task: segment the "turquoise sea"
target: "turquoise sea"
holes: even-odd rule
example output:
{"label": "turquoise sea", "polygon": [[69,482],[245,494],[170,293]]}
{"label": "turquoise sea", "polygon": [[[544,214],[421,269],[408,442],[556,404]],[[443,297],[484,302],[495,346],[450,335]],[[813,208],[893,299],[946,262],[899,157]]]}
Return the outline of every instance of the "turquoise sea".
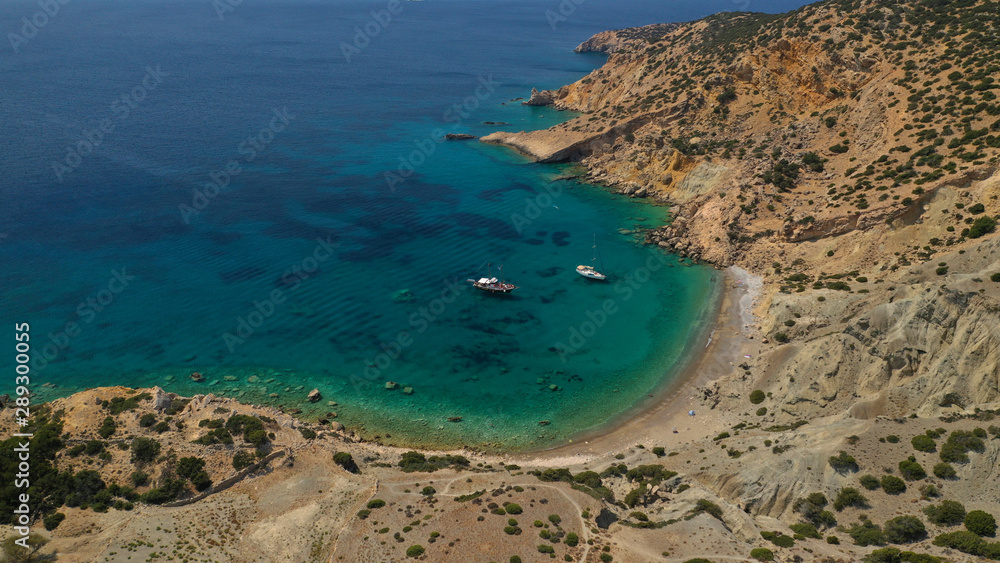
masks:
{"label": "turquoise sea", "polygon": [[[441,134],[540,129],[572,117],[549,108],[526,107],[512,99],[574,81],[603,62],[603,56],[573,54],[572,47],[602,29],[690,19],[734,6],[734,2],[578,2],[559,20],[560,3],[535,0],[389,2],[106,0],[68,2],[39,26],[37,3],[18,0],[0,7],[0,25],[11,42],[1,59],[4,181],[0,187],[0,319],[31,324],[33,384],[40,401],[98,385],[159,386],[184,395],[209,392],[321,415],[333,410],[347,426],[392,443],[524,449],[550,446],[607,422],[651,395],[668,380],[709,307],[718,274],[642,245],[642,231],[668,221],[667,209],[572,180],[573,167],[532,164],[508,150],[471,141],[441,141]],[[470,290],[465,279],[484,275],[487,261],[521,288],[505,298]],[[589,262],[595,233],[610,283],[594,283],[574,274],[575,265]],[[12,375],[14,341],[0,363]],[[793,8],[796,3],[772,2],[757,9]],[[317,404],[305,402],[314,387],[324,396]]]}

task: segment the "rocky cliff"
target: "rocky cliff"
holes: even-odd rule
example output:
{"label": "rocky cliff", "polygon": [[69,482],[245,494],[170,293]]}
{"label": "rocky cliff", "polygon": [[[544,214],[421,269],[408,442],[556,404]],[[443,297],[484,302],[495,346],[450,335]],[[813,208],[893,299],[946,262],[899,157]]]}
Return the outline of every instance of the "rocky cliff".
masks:
{"label": "rocky cliff", "polygon": [[[760,425],[786,429],[808,426],[774,447],[799,447],[797,456],[776,462],[768,453],[740,459],[741,469],[705,468],[700,480],[722,498],[761,516],[795,519],[791,504],[817,482],[810,472],[870,420],[930,420],[999,406],[1000,391],[1000,242],[994,232],[1000,213],[1000,83],[1000,11],[996,2],[862,1],[828,0],[782,15],[731,13],[658,30],[602,32],[577,49],[610,53],[606,64],[575,83],[546,93],[554,107],[582,112],[579,117],[545,131],[493,134],[482,140],[505,144],[544,162],[575,160],[585,165],[590,179],[633,197],[652,197],[672,203],[673,222],[650,235],[647,240],[699,261],[742,266],[764,278],[765,297],[757,308],[763,352],[701,392],[705,405],[728,412],[746,411],[751,390],[766,392]],[[826,485],[845,484],[839,473],[827,470]],[[980,470],[991,474],[996,469],[987,462]]]}

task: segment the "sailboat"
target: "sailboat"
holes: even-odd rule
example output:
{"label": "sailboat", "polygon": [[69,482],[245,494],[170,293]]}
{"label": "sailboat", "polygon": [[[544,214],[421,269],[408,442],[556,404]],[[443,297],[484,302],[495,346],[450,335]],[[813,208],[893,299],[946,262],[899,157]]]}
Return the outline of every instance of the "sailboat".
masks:
{"label": "sailboat", "polygon": [[[606,280],[607,276],[595,269],[596,262],[598,257],[596,239],[596,234],[595,232],[594,238],[592,265],[589,266],[585,265],[578,265],[576,269],[577,273],[584,277],[595,280],[602,281]],[[604,269],[603,260],[601,262],[602,269]]]}
{"label": "sailboat", "polygon": [[477,289],[491,293],[500,293],[505,294],[510,293],[518,287],[504,281],[503,274],[503,265],[499,267],[501,276],[499,280],[491,275],[491,264],[487,263],[488,271],[487,277],[476,279],[468,279],[467,281]]}

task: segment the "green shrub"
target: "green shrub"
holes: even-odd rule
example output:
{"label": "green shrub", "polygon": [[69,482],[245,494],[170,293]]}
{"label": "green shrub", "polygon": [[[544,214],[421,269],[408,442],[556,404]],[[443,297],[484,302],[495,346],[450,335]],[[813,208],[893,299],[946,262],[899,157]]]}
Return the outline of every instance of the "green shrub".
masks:
{"label": "green shrub", "polygon": [[546,554],[550,554],[554,553],[554,548],[551,546],[546,544],[542,544],[537,546],[537,550],[541,553]]}
{"label": "green shrub", "polygon": [[880,488],[880,484],[878,479],[870,474],[867,474],[859,478],[860,483],[865,489],[870,490],[875,490]]}
{"label": "green shrub", "polygon": [[510,557],[509,562],[510,563],[522,563],[522,561],[520,557],[515,555]]}
{"label": "green shrub", "polygon": [[756,548],[751,550],[750,557],[759,561],[774,561],[774,555],[772,551],[766,548]]}
{"label": "green shrub", "polygon": [[520,505],[513,503],[508,503],[504,505],[504,509],[508,514],[512,514],[517,515],[522,513],[524,511]]}
{"label": "green shrub", "polygon": [[828,528],[836,525],[836,519],[831,512],[822,510],[828,503],[826,497],[821,493],[816,492],[809,495],[807,497],[798,499],[793,506],[793,510],[800,513],[804,518],[817,528]]}
{"label": "green shrub", "polygon": [[575,547],[579,542],[579,538],[577,534],[573,533],[568,533],[566,537],[564,538],[564,542],[567,546],[571,547]]}
{"label": "green shrub", "polygon": [[365,506],[369,509],[376,509],[384,507],[387,503],[382,499],[377,499],[377,498],[369,501]]}
{"label": "green shrub", "polygon": [[900,494],[906,491],[907,488],[905,482],[901,479],[897,477],[888,475],[882,477],[880,483],[883,489],[887,494],[894,495]]}
{"label": "green shrub", "polygon": [[752,404],[759,404],[763,402],[766,398],[766,394],[761,390],[758,389],[753,391],[750,395],[750,400]]}
{"label": "green shrub", "polygon": [[561,518],[560,516],[556,514],[551,514],[553,515],[549,515],[548,520],[552,523],[558,526],[561,522]]}
{"label": "green shrub", "polygon": [[112,417],[108,416],[104,420],[98,430],[98,434],[101,438],[108,439],[112,435],[113,435],[116,429],[116,423]]}
{"label": "green shrub", "polygon": [[140,437],[133,440],[130,447],[131,451],[131,459],[133,463],[142,464],[154,461],[161,451],[161,445],[157,441],[147,438]]}
{"label": "green shrub", "polygon": [[425,496],[430,496],[435,494],[436,493],[436,489],[432,486],[428,485],[429,486],[425,486],[421,491],[421,494]]}
{"label": "green shrub", "polygon": [[934,475],[942,479],[955,479],[957,475],[956,471],[952,465],[948,463],[942,462],[935,465],[933,470]]}
{"label": "green shrub", "polygon": [[613,561],[613,557],[608,553],[601,553],[600,557],[599,558],[602,562],[603,563],[609,563]]}
{"label": "green shrub", "polygon": [[411,558],[417,558],[421,556],[425,552],[425,548],[418,544],[408,547],[406,551],[406,555]]}
{"label": "green shrub", "polygon": [[886,539],[891,543],[899,544],[916,542],[925,538],[927,534],[926,529],[922,521],[914,516],[905,515],[893,518],[889,520],[884,524],[883,529]]}
{"label": "green shrub", "polygon": [[350,453],[344,452],[336,452],[333,457],[333,461],[347,471],[355,474],[359,473],[359,469],[352,457]]}
{"label": "green shrub", "polygon": [[253,453],[245,450],[240,450],[235,453],[232,460],[232,466],[238,471],[255,464],[255,457]]}
{"label": "green shrub", "polygon": [[919,463],[916,462],[914,457],[911,456],[908,460],[901,461],[898,465],[900,472],[904,479],[911,481],[922,480],[927,476],[926,472]]}
{"label": "green shrub", "polygon": [[847,507],[868,508],[869,504],[867,498],[855,488],[845,487],[839,491],[833,505],[836,510],[840,511]]}
{"label": "green shrub", "polygon": [[137,470],[130,475],[130,479],[134,486],[138,487],[146,485],[149,481],[149,475],[143,471]]}
{"label": "green shrub", "polygon": [[828,461],[831,466],[838,472],[855,472],[859,470],[858,464],[854,458],[846,453],[845,451],[841,450],[838,456],[831,456]]}
{"label": "green shrub", "polygon": [[175,471],[178,477],[189,479],[199,472],[203,470],[206,464],[205,460],[197,457],[185,457],[179,459]]}
{"label": "green shrub", "polygon": [[874,545],[882,546],[886,544],[886,538],[880,527],[873,523],[869,520],[865,519],[848,530],[848,534],[852,537],[857,545],[864,547]]}
{"label": "green shrub", "polygon": [[702,513],[706,513],[720,521],[723,521],[722,510],[718,505],[706,499],[701,499],[696,502],[695,508],[691,511],[690,515],[694,516]]}
{"label": "green shrub", "polygon": [[937,451],[936,442],[930,437],[925,434],[920,434],[911,439],[911,443],[915,449],[922,452],[933,453]]}
{"label": "green shrub", "polygon": [[756,415],[759,416],[764,416],[766,415],[768,411],[766,407],[761,407],[756,411]]}
{"label": "green shrub", "polygon": [[56,529],[61,522],[65,519],[65,514],[57,512],[46,516],[42,519],[44,528],[48,531],[52,531]]}
{"label": "green shrub", "polygon": [[945,533],[938,536],[934,539],[933,544],[937,546],[951,548],[966,553],[986,558],[1000,559],[1000,543],[992,542],[987,542],[977,535],[968,531],[956,531],[958,532]]}
{"label": "green shrub", "polygon": [[806,523],[799,523],[790,525],[790,529],[794,532],[808,538],[821,539],[823,538],[814,525]]}
{"label": "green shrub", "polygon": [[931,505],[924,508],[923,511],[932,523],[943,526],[954,526],[962,523],[966,515],[965,507],[960,502],[949,500],[944,500],[938,505]]}
{"label": "green shrub", "polygon": [[897,548],[891,547],[888,547],[875,550],[864,558],[864,563],[943,563],[943,559],[925,554],[920,554],[909,551],[902,551]]}
{"label": "green shrub", "polygon": [[139,423],[140,427],[146,428],[151,426],[156,423],[156,416],[151,413],[146,413],[140,418]]}
{"label": "green shrub", "polygon": [[367,509],[362,509],[357,512],[357,516],[361,519],[363,520],[367,518],[371,513],[371,510]]}
{"label": "green shrub", "polygon": [[987,536],[991,537],[995,536],[997,526],[995,518],[990,514],[981,510],[969,511],[964,520],[964,525],[969,531],[980,536]]}
{"label": "green shrub", "polygon": [[828,544],[835,545],[839,545],[840,543],[840,539],[836,536],[831,536],[833,535],[826,537],[826,541]]}
{"label": "green shrub", "polygon": [[975,220],[969,229],[969,238],[979,238],[994,231],[996,227],[996,221],[993,217],[985,216],[981,216]]}
{"label": "green shrub", "polygon": [[212,483],[211,479],[206,471],[199,471],[190,478],[191,483],[192,483],[197,491],[203,491],[211,487]]}
{"label": "green shrub", "polygon": [[665,455],[665,449],[662,447],[655,447],[652,449],[652,453],[658,457],[664,457]]}

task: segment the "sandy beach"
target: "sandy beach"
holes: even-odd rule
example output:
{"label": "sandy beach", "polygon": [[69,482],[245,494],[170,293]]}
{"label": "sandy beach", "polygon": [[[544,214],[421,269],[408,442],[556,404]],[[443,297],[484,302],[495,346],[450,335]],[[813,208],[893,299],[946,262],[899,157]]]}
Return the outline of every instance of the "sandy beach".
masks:
{"label": "sandy beach", "polygon": [[[733,424],[725,412],[705,408],[698,396],[699,388],[733,371],[746,356],[756,356],[761,340],[755,333],[757,325],[753,310],[761,293],[762,281],[739,267],[731,267],[720,271],[723,286],[714,313],[714,321],[706,336],[694,344],[704,349],[693,352],[677,377],[662,389],[657,397],[637,412],[627,414],[627,418],[556,448],[511,456],[511,460],[523,464],[556,467],[574,467],[610,457],[639,445],[649,448],[661,446],[668,450],[678,449],[693,440],[717,433]],[[695,411],[695,416],[688,415],[691,410]]]}

